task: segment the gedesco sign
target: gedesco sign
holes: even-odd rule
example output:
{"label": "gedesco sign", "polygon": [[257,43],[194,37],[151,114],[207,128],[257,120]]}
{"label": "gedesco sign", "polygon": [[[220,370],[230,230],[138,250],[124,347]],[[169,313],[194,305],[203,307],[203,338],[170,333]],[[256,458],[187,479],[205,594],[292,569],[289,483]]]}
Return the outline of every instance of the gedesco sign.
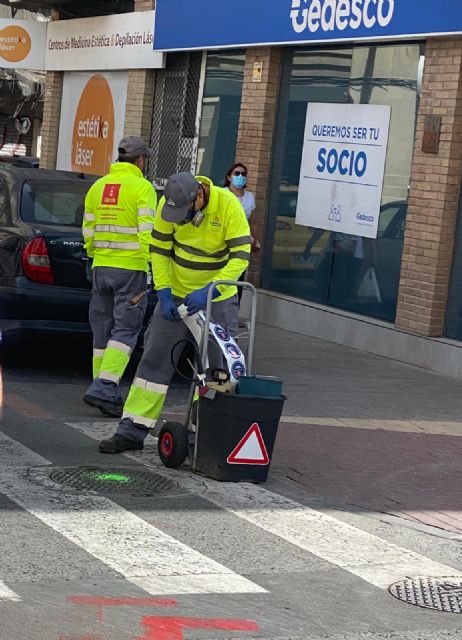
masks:
{"label": "gedesco sign", "polygon": [[[215,0],[156,0],[156,20],[154,49],[160,51],[174,51],[290,44],[333,42],[398,40],[462,34],[462,0],[402,0],[232,0],[233,14],[243,16],[230,28],[229,16],[223,10],[223,3]],[[201,16],[200,29],[191,29],[191,24],[197,23],[197,15]]]}
{"label": "gedesco sign", "polygon": [[390,24],[394,16],[395,0],[292,0],[291,5],[290,18],[294,33],[301,34],[307,31],[312,34],[322,31],[326,33],[336,31],[341,32],[347,30],[372,29],[377,26],[385,28]]}
{"label": "gedesco sign", "polygon": [[[222,3],[215,0],[156,0],[156,24],[154,48],[161,51],[246,47],[267,45],[312,44],[328,42],[394,41],[443,37],[462,34],[462,19],[461,0],[404,0],[250,0],[233,0],[233,12],[244,17],[229,29],[229,17],[223,12]],[[201,28],[194,30],[189,27],[197,21],[197,15],[201,15]],[[182,15],[182,20],[178,22],[178,15]]]}

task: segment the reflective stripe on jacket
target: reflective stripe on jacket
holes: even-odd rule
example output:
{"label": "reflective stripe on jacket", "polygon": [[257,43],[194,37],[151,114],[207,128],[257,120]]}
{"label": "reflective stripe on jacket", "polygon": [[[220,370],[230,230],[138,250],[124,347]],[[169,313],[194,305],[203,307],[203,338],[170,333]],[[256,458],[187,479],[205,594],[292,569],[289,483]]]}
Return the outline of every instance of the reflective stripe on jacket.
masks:
{"label": "reflective stripe on jacket", "polygon": [[[197,177],[198,181],[210,187],[209,203],[204,211],[205,219],[199,228],[189,223],[181,225],[165,222],[162,218],[161,214],[165,199],[160,200],[158,213],[154,222],[151,245],[153,273],[156,289],[171,288],[174,295],[182,297],[215,281],[222,280],[238,280],[242,273],[247,269],[250,258],[251,242],[249,225],[240,201],[229,191],[215,186],[207,177]],[[236,287],[220,287],[222,295],[216,300],[224,300],[236,294]]]}
{"label": "reflective stripe on jacket", "polygon": [[148,271],[149,248],[157,203],[157,198],[154,188],[144,177],[140,169],[133,164],[121,162],[112,165],[109,174],[93,184],[87,195],[85,203],[85,212],[82,231],[87,254],[93,261],[93,267],[101,266],[143,271]]}

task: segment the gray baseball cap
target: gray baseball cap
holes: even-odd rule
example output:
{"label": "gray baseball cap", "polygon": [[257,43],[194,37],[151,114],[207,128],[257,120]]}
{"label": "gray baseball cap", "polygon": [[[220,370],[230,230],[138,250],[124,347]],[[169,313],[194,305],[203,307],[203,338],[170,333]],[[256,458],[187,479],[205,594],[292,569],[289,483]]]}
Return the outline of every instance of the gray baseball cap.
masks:
{"label": "gray baseball cap", "polygon": [[154,150],[150,149],[142,138],[135,136],[128,136],[121,140],[118,146],[118,152],[120,157],[130,159],[136,158],[140,156],[151,157],[154,155]]}
{"label": "gray baseball cap", "polygon": [[175,223],[179,223],[184,221],[192,204],[196,198],[199,187],[198,183],[192,174],[186,172],[183,172],[172,175],[169,179],[164,190],[165,203],[161,213],[162,218],[167,222]]}

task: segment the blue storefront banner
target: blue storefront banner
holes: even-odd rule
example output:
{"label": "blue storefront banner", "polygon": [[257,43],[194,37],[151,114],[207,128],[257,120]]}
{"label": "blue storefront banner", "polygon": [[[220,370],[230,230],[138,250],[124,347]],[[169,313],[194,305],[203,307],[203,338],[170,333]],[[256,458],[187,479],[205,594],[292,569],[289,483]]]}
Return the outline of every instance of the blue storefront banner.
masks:
{"label": "blue storefront banner", "polygon": [[229,4],[214,0],[157,0],[154,49],[159,51],[251,46],[263,44],[291,44],[418,38],[462,33],[462,0],[357,0],[234,0]]}

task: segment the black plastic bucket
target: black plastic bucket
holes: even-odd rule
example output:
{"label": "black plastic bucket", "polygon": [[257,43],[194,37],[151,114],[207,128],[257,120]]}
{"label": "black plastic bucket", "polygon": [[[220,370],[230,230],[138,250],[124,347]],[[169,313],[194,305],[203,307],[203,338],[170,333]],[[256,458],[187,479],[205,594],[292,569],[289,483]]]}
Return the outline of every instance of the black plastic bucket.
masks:
{"label": "black plastic bucket", "polygon": [[240,482],[263,483],[267,480],[280,420],[285,400],[285,396],[273,397],[263,397],[221,393],[217,392],[214,398],[203,396],[199,397],[199,421],[196,437],[196,459],[193,467],[195,472],[216,480],[227,482]]}

